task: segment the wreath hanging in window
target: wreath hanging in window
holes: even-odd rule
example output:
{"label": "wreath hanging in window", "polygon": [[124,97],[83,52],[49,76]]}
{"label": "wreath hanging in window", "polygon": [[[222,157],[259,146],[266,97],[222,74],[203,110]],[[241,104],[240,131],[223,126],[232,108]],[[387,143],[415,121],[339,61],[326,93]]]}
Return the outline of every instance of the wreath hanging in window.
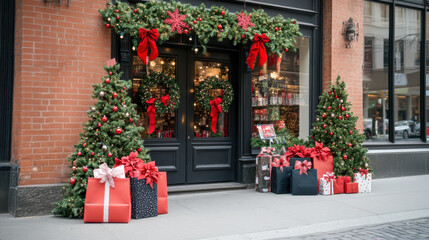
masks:
{"label": "wreath hanging in window", "polygon": [[[210,111],[210,115],[212,118],[211,129],[216,135],[217,119],[219,113],[228,112],[234,97],[233,89],[231,83],[225,79],[221,79],[217,77],[208,77],[203,80],[199,82],[199,88],[197,93],[196,93],[198,105],[199,103],[206,111]],[[209,96],[210,89],[221,89],[220,97],[213,99]]]}
{"label": "wreath hanging in window", "polygon": [[[155,129],[155,118],[166,113],[171,113],[175,111],[178,107],[180,102],[180,90],[175,79],[169,75],[162,73],[155,72],[151,72],[143,78],[141,85],[140,85],[138,93],[141,100],[142,106],[147,107],[147,111],[149,118],[149,129],[148,133],[151,134]],[[162,86],[168,89],[167,94],[157,99],[152,96],[151,89],[158,86]]]}

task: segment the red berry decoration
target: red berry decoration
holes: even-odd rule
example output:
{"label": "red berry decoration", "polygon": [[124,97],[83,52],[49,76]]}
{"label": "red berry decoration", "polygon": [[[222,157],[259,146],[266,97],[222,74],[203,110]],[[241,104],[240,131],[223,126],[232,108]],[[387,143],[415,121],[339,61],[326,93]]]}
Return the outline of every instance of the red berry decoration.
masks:
{"label": "red berry decoration", "polygon": [[76,171],[77,170],[76,166],[73,166],[72,169],[72,171]]}
{"label": "red berry decoration", "polygon": [[197,24],[197,21],[195,20],[194,19],[193,24]]}
{"label": "red berry decoration", "polygon": [[350,129],[349,134],[351,135],[353,133]]}
{"label": "red berry decoration", "polygon": [[218,26],[218,29],[222,29],[222,25],[220,23]]}
{"label": "red berry decoration", "polygon": [[348,156],[347,155],[343,155],[343,159],[346,160],[348,159]]}
{"label": "red berry decoration", "polygon": [[111,72],[109,72],[109,75],[113,75],[113,73]]}
{"label": "red berry decoration", "polygon": [[348,147],[352,147],[352,144],[350,143],[348,143]]}
{"label": "red berry decoration", "polygon": [[331,108],[331,106],[329,106],[328,105],[327,110],[330,110]]}
{"label": "red berry decoration", "polygon": [[328,92],[329,95],[331,95],[331,92]]}
{"label": "red berry decoration", "polygon": [[70,184],[73,185],[76,183],[76,180],[73,178],[70,179]]}
{"label": "red berry decoration", "polygon": [[110,24],[108,23],[104,26],[106,26],[106,28],[110,28]]}
{"label": "red berry decoration", "polygon": [[327,124],[323,124],[322,127],[325,128],[327,127]]}
{"label": "red berry decoration", "polygon": [[142,148],[137,148],[137,151],[140,152],[142,151]]}
{"label": "red berry decoration", "polygon": [[132,118],[129,118],[129,121],[130,123],[134,121],[133,120]]}
{"label": "red berry decoration", "polygon": [[287,48],[285,48],[285,52],[288,52],[290,50]]}
{"label": "red berry decoration", "polygon": [[328,116],[325,114],[326,113],[322,114],[322,118],[326,118]]}
{"label": "red berry decoration", "polygon": [[118,134],[121,134],[122,130],[119,126],[116,130],[117,135]]}
{"label": "red berry decoration", "polygon": [[88,168],[89,167],[86,166],[82,167],[82,171],[85,172],[89,171],[88,170]]}
{"label": "red berry decoration", "polygon": [[101,122],[100,124],[99,122],[97,126],[100,128],[102,126]]}
{"label": "red berry decoration", "polygon": [[221,13],[222,17],[223,16],[225,15],[225,11],[222,10]]}
{"label": "red berry decoration", "polygon": [[338,96],[336,94],[335,98],[338,99]]}
{"label": "red berry decoration", "polygon": [[346,110],[345,107],[342,107],[341,110],[344,111]]}
{"label": "red berry decoration", "polygon": [[107,120],[108,120],[106,116],[104,115],[102,119],[103,122],[107,122]]}
{"label": "red berry decoration", "polygon": [[341,115],[337,117],[339,118],[337,119],[342,120],[343,117]]}
{"label": "red berry decoration", "polygon": [[355,128],[354,126],[354,130],[357,130],[356,126]]}
{"label": "red berry decoration", "polygon": [[123,89],[126,90],[126,87],[124,85]]}
{"label": "red berry decoration", "polygon": [[138,13],[138,9],[134,9],[134,13]]}
{"label": "red berry decoration", "polygon": [[113,155],[110,151],[108,154],[108,157],[112,157]]}
{"label": "red berry decoration", "polygon": [[184,31],[184,34],[188,34],[188,30],[186,28]]}
{"label": "red berry decoration", "polygon": [[330,135],[333,136],[335,134],[332,132],[330,132]]}
{"label": "red berry decoration", "polygon": [[293,21],[293,24],[296,24],[296,21]]}
{"label": "red berry decoration", "polygon": [[110,83],[110,79],[108,77],[106,80],[105,78],[105,83],[108,84]]}
{"label": "red berry decoration", "polygon": [[94,156],[96,154],[93,152],[91,152],[91,156]]}
{"label": "red berry decoration", "polygon": [[118,107],[115,106],[111,109],[115,112],[119,111],[118,110]]}
{"label": "red berry decoration", "polygon": [[80,151],[76,154],[79,156],[83,155],[82,154]]}
{"label": "red berry decoration", "polygon": [[278,27],[275,27],[275,28],[276,33],[279,29]]}
{"label": "red berry decoration", "polygon": [[117,98],[118,96],[118,95],[115,91],[112,95],[113,98]]}

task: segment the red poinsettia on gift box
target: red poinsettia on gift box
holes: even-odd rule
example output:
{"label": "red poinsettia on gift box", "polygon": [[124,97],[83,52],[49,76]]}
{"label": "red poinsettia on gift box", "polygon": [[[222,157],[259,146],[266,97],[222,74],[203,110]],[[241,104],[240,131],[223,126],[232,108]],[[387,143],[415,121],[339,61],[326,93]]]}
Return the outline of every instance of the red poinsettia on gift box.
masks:
{"label": "red poinsettia on gift box", "polygon": [[125,175],[131,178],[139,178],[137,180],[146,179],[146,184],[149,184],[152,188],[154,182],[157,183],[158,181],[159,173],[158,169],[155,165],[154,161],[146,163],[141,159],[137,158],[139,152],[132,152],[126,157],[122,157],[121,159],[115,158],[115,163],[114,168],[119,166],[124,165]]}
{"label": "red poinsettia on gift box", "polygon": [[300,158],[304,158],[311,157],[311,151],[309,151],[309,149],[302,145],[298,145],[294,144],[293,146],[287,148],[288,151],[284,154],[288,161],[289,159],[295,157]]}

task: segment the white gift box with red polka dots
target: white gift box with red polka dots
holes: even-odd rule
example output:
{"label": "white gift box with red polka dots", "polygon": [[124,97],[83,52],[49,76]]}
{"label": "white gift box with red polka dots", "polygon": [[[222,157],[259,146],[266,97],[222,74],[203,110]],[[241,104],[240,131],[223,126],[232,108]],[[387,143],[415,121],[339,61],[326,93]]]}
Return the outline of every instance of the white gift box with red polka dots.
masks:
{"label": "white gift box with red polka dots", "polygon": [[367,193],[371,192],[372,174],[370,173],[364,174],[359,172],[354,174],[353,182],[357,182],[358,184],[359,193]]}
{"label": "white gift box with red polka dots", "polygon": [[332,178],[330,181],[329,179],[329,181],[323,178],[320,178],[319,183],[319,194],[324,195],[333,195],[334,193],[334,186]]}

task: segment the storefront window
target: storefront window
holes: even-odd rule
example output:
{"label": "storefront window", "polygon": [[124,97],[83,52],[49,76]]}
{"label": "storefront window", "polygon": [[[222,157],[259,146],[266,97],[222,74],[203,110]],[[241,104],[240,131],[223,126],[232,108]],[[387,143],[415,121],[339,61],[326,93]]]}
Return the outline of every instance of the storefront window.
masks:
{"label": "storefront window", "polygon": [[[426,63],[425,61],[426,69],[425,81],[426,91],[426,109],[425,113],[426,119],[426,131],[425,129],[427,141],[429,141],[429,96],[429,32],[427,28],[426,33]],[[426,27],[428,27],[429,25],[429,13],[426,13]]]}
{"label": "storefront window", "polygon": [[388,129],[389,103],[388,79],[389,39],[389,5],[365,1],[364,4],[364,25],[363,29],[364,39],[364,58],[363,81],[363,130],[366,137],[366,141],[388,141],[389,137]]}
{"label": "storefront window", "polygon": [[[140,118],[137,125],[145,128],[142,134],[142,138],[175,138],[176,117],[176,113],[174,112],[156,116],[155,130],[152,134],[148,134],[149,126],[149,117],[142,104],[138,94],[138,90],[143,79],[149,71],[163,72],[175,78],[176,68],[176,59],[171,57],[158,57],[147,66],[143,64],[138,55],[134,55],[133,60],[132,79],[133,83],[132,90],[132,94],[133,102],[137,104],[137,111]],[[151,89],[152,96],[158,99],[168,94],[168,90],[162,86],[158,86]]]}
{"label": "storefront window", "polygon": [[305,139],[307,138],[309,129],[309,38],[297,38],[296,47],[298,51],[283,53],[282,57],[273,56],[269,56],[266,64],[260,69],[256,68],[252,73],[252,137],[258,137],[257,124],[263,124],[270,123],[280,127],[286,127],[292,135]]}
{"label": "storefront window", "polygon": [[400,7],[395,7],[395,34],[394,57],[394,85],[395,89],[394,104],[395,108],[393,114],[395,121],[395,141],[420,141],[420,62],[421,28],[421,11]]}

